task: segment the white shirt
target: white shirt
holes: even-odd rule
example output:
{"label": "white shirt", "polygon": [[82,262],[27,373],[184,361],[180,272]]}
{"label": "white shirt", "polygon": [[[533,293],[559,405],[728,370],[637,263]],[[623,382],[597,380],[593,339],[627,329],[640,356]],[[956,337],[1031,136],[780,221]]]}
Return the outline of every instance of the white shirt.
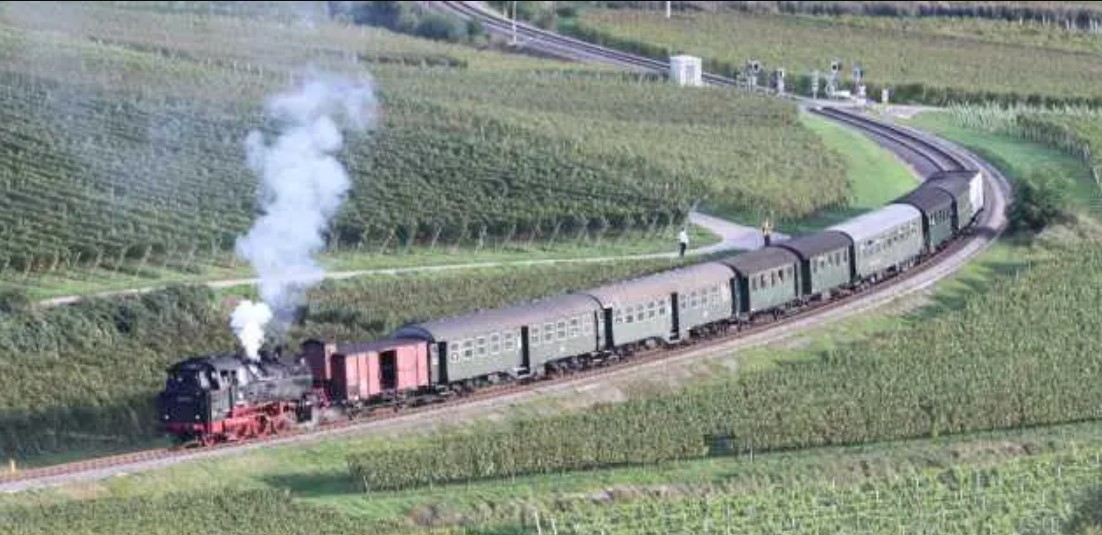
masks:
{"label": "white shirt", "polygon": [[686,231],[683,230],[679,232],[678,238],[680,243],[688,244],[689,239]]}

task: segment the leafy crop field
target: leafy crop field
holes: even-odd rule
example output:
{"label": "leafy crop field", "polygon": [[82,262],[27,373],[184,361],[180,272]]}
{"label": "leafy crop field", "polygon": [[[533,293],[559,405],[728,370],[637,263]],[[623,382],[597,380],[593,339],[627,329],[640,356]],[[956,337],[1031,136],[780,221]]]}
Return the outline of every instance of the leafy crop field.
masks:
{"label": "leafy crop field", "polygon": [[105,269],[155,276],[160,270],[194,271],[212,260],[227,262],[226,251],[253,220],[256,178],[244,167],[243,135],[262,124],[262,100],[288,84],[306,64],[337,73],[374,75],[383,106],[376,135],[350,138],[342,157],[354,179],[353,191],[328,236],[330,251],[377,251],[400,245],[461,246],[488,241],[500,244],[620,234],[679,223],[693,203],[706,197],[742,211],[800,216],[845,198],[842,160],[799,124],[792,104],[715,89],[688,92],[632,75],[425,41],[381,31],[314,20],[314,25],[172,10],[167,6],[14,4],[0,6],[0,135],[13,141],[0,147],[0,218],[0,278],[24,278],[34,273]]}
{"label": "leafy crop field", "polygon": [[1102,325],[1095,312],[1102,303],[1102,246],[1084,245],[1055,253],[1026,272],[1002,278],[981,294],[969,296],[956,310],[869,341],[824,352],[816,361],[792,363],[677,394],[636,401],[579,414],[519,422],[475,433],[441,436],[422,444],[398,444],[351,457],[351,473],[368,490],[412,487],[426,484],[624,464],[649,464],[671,459],[699,457],[718,451],[744,451],[814,447],[1083,420],[1102,417],[1100,393],[1093,385],[1101,369],[1102,341],[1095,334]]}
{"label": "leafy crop field", "polygon": [[[87,449],[123,448],[157,436],[153,404],[156,391],[163,385],[165,366],[187,356],[231,349],[237,344],[227,323],[232,304],[226,296],[217,296],[204,287],[162,291],[133,298],[95,299],[68,306],[0,316],[0,457],[30,458],[38,454]],[[387,335],[401,324],[548,295],[669,268],[679,263],[673,259],[580,265],[490,269],[437,274],[383,276],[324,283],[312,292],[304,323],[290,333],[291,340],[299,341],[309,336],[326,336],[345,341],[368,340]]]}
{"label": "leafy crop field", "polygon": [[[1077,530],[1102,527],[1096,506],[1102,494],[1097,482],[1102,473],[1102,448],[1094,445],[1069,454],[1017,460],[993,466],[956,466],[948,468],[929,468],[857,485],[836,485],[826,480],[803,486],[776,486],[749,494],[720,492],[702,497],[674,499],[651,498],[608,504],[576,500],[561,511],[544,511],[541,519],[544,527],[554,521],[559,534],[617,534],[718,533],[807,534],[830,533],[878,534],[887,533],[1082,533]],[[535,513],[519,532],[535,533]]]}
{"label": "leafy crop field", "polygon": [[695,54],[705,58],[705,67],[732,74],[751,59],[762,60],[768,69],[782,67],[797,80],[795,85],[805,91],[812,69],[828,72],[832,59],[842,59],[844,80],[850,84],[850,71],[855,62],[863,66],[870,94],[879,97],[879,87],[891,87],[897,101],[939,104],[964,100],[1029,101],[1052,100],[1102,102],[1102,91],[1094,81],[1102,74],[1102,58],[1081,52],[1096,46],[1097,40],[1079,32],[1066,37],[1056,29],[1039,30],[990,21],[968,21],[950,24],[948,29],[932,31],[933,21],[901,22],[884,18],[841,18],[722,12],[701,14],[681,13],[669,20],[656,11],[584,9],[574,26],[563,27],[589,39],[665,58],[670,52]]}

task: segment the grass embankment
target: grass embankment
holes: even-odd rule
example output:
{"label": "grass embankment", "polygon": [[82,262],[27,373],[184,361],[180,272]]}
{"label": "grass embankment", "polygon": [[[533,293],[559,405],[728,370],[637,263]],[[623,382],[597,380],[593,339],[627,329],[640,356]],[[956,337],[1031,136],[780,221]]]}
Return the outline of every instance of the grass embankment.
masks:
{"label": "grass embankment", "polygon": [[[763,532],[771,522],[802,530],[912,529],[973,530],[983,526],[1032,526],[1051,533],[1086,510],[1080,503],[1097,476],[1098,423],[1073,426],[961,435],[914,441],[765,454],[759,442],[750,456],[740,435],[730,442],[740,456],[651,464],[643,466],[526,476],[363,495],[346,470],[347,453],[415,446],[407,439],[350,439],[261,451],[235,458],[198,462],[154,472],[11,498],[14,503],[67,500],[72,496],[129,498],[161,495],[176,490],[207,494],[213,485],[231,489],[289,489],[298,500],[334,507],[381,528],[392,523],[404,530],[430,523],[476,525],[468,533],[532,533],[532,512],[539,510],[546,531],[549,516],[585,527],[615,523],[623,529],[639,530],[632,520],[637,515],[665,520],[662,509],[669,507],[671,526],[700,532],[700,497],[706,497],[712,530],[722,525],[729,504],[736,526]],[[1018,398],[1026,416],[1041,416],[1042,409],[1073,410],[1077,399],[1092,395],[1089,362],[1099,354],[1089,333],[1074,339],[1067,331],[1092,320],[1066,317],[1094,308],[1070,306],[1090,300],[1097,285],[1073,285],[1068,277],[1097,277],[1098,273],[1059,269],[1076,258],[1052,260],[1054,249],[1007,242],[989,250],[957,277],[938,286],[931,305],[891,319],[870,316],[853,319],[824,333],[807,333],[804,344],[783,343],[742,355],[744,384],[766,387],[771,378],[803,377],[809,381],[780,385],[771,393],[789,398],[770,401],[739,387],[722,392],[709,407],[751,402],[755,430],[816,421],[814,433],[852,430],[874,422],[855,416],[868,409],[890,434],[904,429],[913,414],[895,397],[928,386],[928,396],[916,405],[946,418],[930,420],[920,434],[1000,413],[997,404],[969,414],[966,409],[984,401]],[[1073,158],[1024,142],[996,138],[997,143],[985,144],[1015,176],[1028,176],[1038,168],[1055,168],[1079,177],[1084,167]],[[694,425],[711,422],[710,411],[676,405],[702,393],[636,400],[635,407],[658,407],[673,399],[679,415],[696,414]],[[1004,378],[1012,385],[1003,395],[990,373],[1022,365],[1030,369]],[[560,428],[540,444],[560,444],[588,436]],[[837,426],[823,407],[842,409],[852,412]],[[62,526],[65,520],[38,519],[27,526]],[[604,420],[599,434],[614,441],[613,424]],[[995,333],[975,337],[981,325],[998,326]],[[1029,303],[1037,304],[1035,318],[1021,315]],[[1013,344],[1017,349],[1006,352],[989,344]],[[1046,352],[1073,351],[1073,360]],[[613,407],[602,412],[622,415],[627,409]],[[1055,347],[1061,337],[1077,347]],[[647,429],[667,428],[648,418]],[[886,513],[876,521],[869,514],[874,509]],[[738,517],[749,509],[762,514]]]}
{"label": "grass embankment", "polygon": [[748,212],[773,210],[782,215],[808,214],[845,196],[844,163],[800,124],[793,104],[716,89],[685,92],[664,83],[601,68],[477,50],[319,20],[310,25],[162,10],[120,9],[106,4],[14,4],[0,7],[0,81],[7,103],[0,111],[0,130],[11,141],[0,153],[0,235],[7,246],[0,253],[0,281],[26,286],[37,295],[118,287],[120,279],[145,287],[159,280],[193,279],[234,273],[228,252],[254,219],[256,178],[246,167],[240,144],[248,131],[261,126],[263,100],[283,89],[304,64],[355,76],[372,73],[380,101],[379,129],[372,135],[349,135],[340,157],[353,179],[352,191],[333,224],[327,249],[337,265],[403,265],[402,252],[431,256],[431,245],[462,258],[478,247],[510,249],[532,242],[518,257],[551,243],[573,245],[544,254],[581,255],[596,240],[615,251],[665,251],[691,204],[705,198]]}
{"label": "grass embankment", "polygon": [[333,443],[272,449],[238,458],[196,462],[151,474],[133,474],[100,484],[70,485],[59,491],[15,495],[0,499],[0,525],[11,525],[15,534],[66,533],[162,533],[167,512],[173,514],[172,533],[189,533],[191,515],[220,519],[237,532],[246,532],[245,519],[265,512],[274,498],[284,503],[273,524],[261,523],[275,533],[299,533],[325,514],[323,533],[354,534],[371,524],[374,533],[431,533],[534,534],[536,515],[546,531],[552,518],[564,533],[701,533],[705,521],[712,528],[766,533],[780,525],[795,533],[915,531],[924,529],[944,533],[972,533],[983,530],[1056,533],[1097,511],[1094,489],[1102,470],[1102,425],[1091,423],[1036,429],[978,433],[954,437],[780,453],[712,457],[704,460],[525,477],[362,496],[341,469],[346,448]]}
{"label": "grass embankment", "polygon": [[828,73],[832,59],[844,61],[843,76],[847,89],[852,87],[850,72],[855,62],[864,68],[870,96],[878,97],[881,86],[891,88],[895,101],[941,104],[957,101],[1081,101],[1102,102],[1102,91],[1094,81],[1102,74],[1102,59],[1083,50],[1098,47],[1086,33],[985,21],[958,21],[956,30],[933,30],[934,24],[877,17],[817,17],[804,15],[720,12],[712,13],[682,12],[667,20],[660,11],[582,9],[580,16],[562,27],[586,39],[664,59],[680,52],[704,57],[706,70],[732,75],[742,70],[749,59],[762,60],[768,69],[784,67],[789,76],[789,86],[807,94],[811,70]]}
{"label": "grass embankment", "polygon": [[[0,458],[15,457],[22,463],[44,454],[139,447],[157,435],[153,401],[164,380],[164,367],[186,356],[233,349],[236,345],[227,322],[232,305],[225,297],[205,288],[182,288],[133,297],[89,300],[69,306],[0,315]],[[344,281],[328,281],[311,291],[304,323],[290,332],[292,342],[311,336],[335,337],[342,341],[366,341],[387,335],[405,322],[417,321],[549,295],[673,267],[681,261],[661,258],[657,260],[514,268],[489,268],[456,272],[373,276]]]}

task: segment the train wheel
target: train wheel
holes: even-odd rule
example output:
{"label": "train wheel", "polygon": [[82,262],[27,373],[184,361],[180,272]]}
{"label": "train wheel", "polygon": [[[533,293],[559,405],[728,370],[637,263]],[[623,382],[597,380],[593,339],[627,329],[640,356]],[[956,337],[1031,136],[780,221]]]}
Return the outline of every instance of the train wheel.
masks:
{"label": "train wheel", "polygon": [[210,447],[216,444],[217,441],[215,435],[206,433],[199,435],[198,440],[199,444],[204,447]]}

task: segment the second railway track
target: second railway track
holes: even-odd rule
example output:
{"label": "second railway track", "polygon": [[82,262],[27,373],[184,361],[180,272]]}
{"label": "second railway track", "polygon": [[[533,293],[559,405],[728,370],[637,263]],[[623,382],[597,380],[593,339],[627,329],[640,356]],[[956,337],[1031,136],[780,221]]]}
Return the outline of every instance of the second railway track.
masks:
{"label": "second railway track", "polygon": [[[1010,185],[997,169],[961,148],[926,134],[840,110],[828,109],[812,111],[903,147],[926,159],[937,169],[979,168],[984,171],[986,195],[989,203],[973,234],[962,238],[915,268],[863,292],[813,307],[771,323],[755,326],[735,334],[708,339],[687,346],[649,351],[619,364],[528,384],[513,384],[488,390],[443,405],[430,405],[374,417],[368,420],[339,422],[313,431],[303,431],[268,439],[226,444],[199,450],[149,450],[26,470],[12,474],[0,474],[0,491],[13,492],[158,468],[186,461],[238,454],[257,448],[314,440],[355,433],[363,433],[390,427],[413,426],[434,418],[446,419],[467,409],[518,402],[544,395],[599,383],[615,375],[625,375],[660,366],[772,342],[814,326],[830,323],[926,288],[954,272],[994,241],[1006,226],[1005,210],[1010,197]],[[574,59],[600,61],[652,71],[664,68],[665,63],[607,49],[540,30],[525,29],[526,35],[553,49],[546,52]],[[471,17],[487,17],[482,23],[498,33],[506,30],[500,20],[466,2],[440,2],[441,7]],[[730,79],[709,75],[709,84],[733,85]]]}

